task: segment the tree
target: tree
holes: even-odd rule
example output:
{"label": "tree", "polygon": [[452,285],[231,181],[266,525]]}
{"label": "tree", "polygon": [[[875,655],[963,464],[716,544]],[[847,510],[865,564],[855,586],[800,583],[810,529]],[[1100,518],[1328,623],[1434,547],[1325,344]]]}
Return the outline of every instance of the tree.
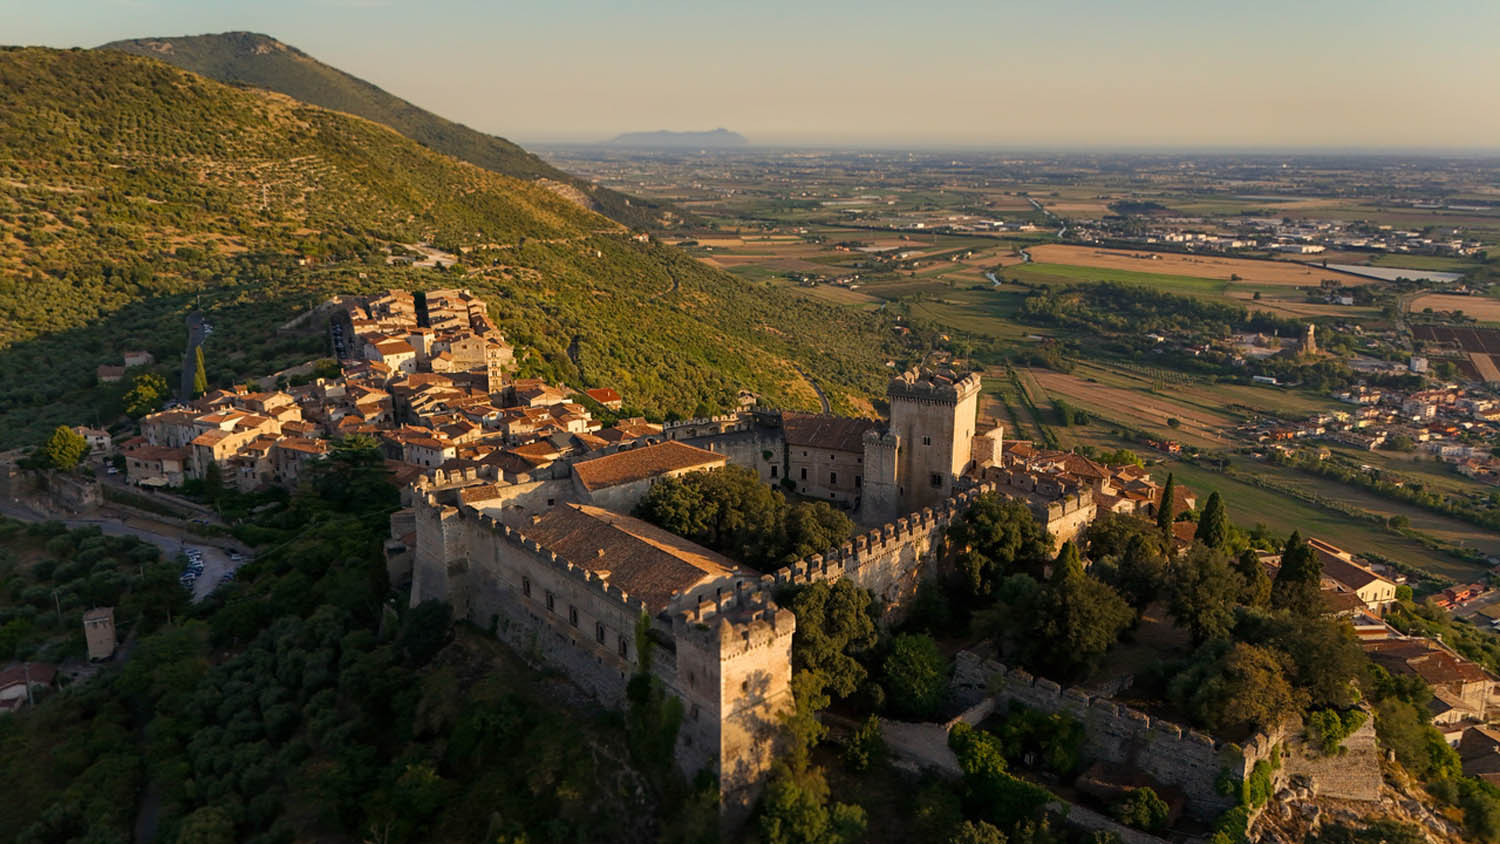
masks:
{"label": "tree", "polygon": [[1175,705],[1190,714],[1195,723],[1212,730],[1240,730],[1272,726],[1298,708],[1299,701],[1286,677],[1280,656],[1273,650],[1240,642],[1232,644],[1224,640],[1215,640],[1200,647],[1191,664],[1177,675],[1169,686],[1168,695]]}
{"label": "tree", "polygon": [[167,382],[161,375],[153,373],[143,373],[135,377],[130,388],[123,397],[124,409],[127,415],[136,419],[160,409],[169,393]]}
{"label": "tree", "polygon": [[1300,532],[1294,531],[1283,548],[1279,570],[1272,584],[1271,605],[1277,609],[1285,609],[1299,615],[1313,615],[1321,613],[1325,607],[1322,599],[1321,584],[1322,565],[1317,553],[1300,537]]}
{"label": "tree", "polygon": [[204,357],[201,344],[195,347],[195,367],[193,379],[193,393],[195,397],[200,396],[207,392],[208,386]]}
{"label": "tree", "polygon": [[853,694],[866,678],[867,672],[856,657],[870,650],[877,642],[877,633],[870,609],[870,594],[843,578],[833,583],[819,582],[808,585],[797,592],[790,603],[798,623],[793,642],[793,666],[795,672],[809,672],[817,677],[820,691],[826,688],[842,698]]}
{"label": "tree", "polygon": [[857,805],[841,804],[828,805],[826,782],[820,790],[798,781],[782,770],[774,771],[767,786],[759,821],[760,831],[766,844],[849,844],[862,838],[867,826],[867,818],[863,809]]}
{"label": "tree", "polygon": [[1222,549],[1229,539],[1230,529],[1227,513],[1219,492],[1213,491],[1209,497],[1198,520],[1194,539],[1213,549]]}
{"label": "tree", "polygon": [[1174,519],[1175,501],[1175,479],[1173,474],[1169,473],[1167,481],[1163,488],[1156,515],[1156,524],[1168,542],[1172,542],[1172,524]]}
{"label": "tree", "polygon": [[1046,559],[1048,542],[1045,531],[1036,521],[1025,503],[987,492],[975,500],[964,514],[949,527],[947,537],[949,545],[955,551],[955,564],[965,590],[972,598],[991,595],[1000,578],[1019,569],[1039,575],[1042,561]]}
{"label": "tree", "polygon": [[62,470],[69,470],[77,466],[87,454],[89,450],[87,442],[82,435],[65,425],[59,425],[42,446],[40,456],[47,467]]}
{"label": "tree", "polygon": [[843,761],[850,770],[857,773],[866,771],[883,759],[886,752],[886,745],[884,740],[879,717],[871,714],[863,724],[852,732],[845,744],[842,754]]}
{"label": "tree", "polygon": [[1243,585],[1243,591],[1239,600],[1246,606],[1262,608],[1269,606],[1272,584],[1264,565],[1260,563],[1258,555],[1253,549],[1247,549],[1238,556],[1235,567]]}
{"label": "tree", "polygon": [[1085,573],[1083,563],[1075,544],[1070,540],[1063,543],[1053,564],[1052,575],[1053,582],[1061,582],[1072,577],[1082,577]]}
{"label": "tree", "polygon": [[233,844],[237,839],[234,821],[227,811],[215,806],[206,806],[196,810],[184,818],[179,827],[176,840],[180,844]]}
{"label": "tree", "polygon": [[1128,603],[1108,585],[1085,573],[1060,554],[1056,570],[1063,573],[1023,599],[1025,605],[1008,607],[1009,636],[1019,647],[1029,670],[1060,680],[1071,679],[1093,665],[1117,641],[1120,634],[1134,621],[1135,615]]}
{"label": "tree", "polygon": [[1165,828],[1169,813],[1168,805],[1148,786],[1143,786],[1131,790],[1112,807],[1112,812],[1121,823],[1148,832],[1159,832]]}
{"label": "tree", "polygon": [[882,679],[891,706],[898,714],[924,719],[933,715],[941,703],[948,684],[949,665],[930,636],[919,634],[901,634],[892,639],[889,651],[882,665]]}
{"label": "tree", "polygon": [[1006,844],[1007,839],[999,829],[984,821],[965,821],[957,827],[952,835],[948,840],[948,844]]}
{"label": "tree", "polygon": [[448,603],[438,600],[427,600],[406,611],[396,642],[410,665],[419,667],[428,663],[447,642],[452,621],[452,610]]}
{"label": "tree", "polygon": [[1226,635],[1234,624],[1236,606],[1245,589],[1242,580],[1225,555],[1202,545],[1195,545],[1188,553],[1175,559],[1168,569],[1168,586],[1170,594],[1169,612],[1177,623],[1188,630],[1197,644]]}

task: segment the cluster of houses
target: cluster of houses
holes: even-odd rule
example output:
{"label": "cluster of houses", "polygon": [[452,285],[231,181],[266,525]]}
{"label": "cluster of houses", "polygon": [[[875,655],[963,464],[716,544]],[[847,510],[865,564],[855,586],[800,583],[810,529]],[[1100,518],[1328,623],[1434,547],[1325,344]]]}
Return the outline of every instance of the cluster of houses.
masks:
{"label": "cluster of houses", "polygon": [[122,355],[122,365],[102,364],[97,368],[96,373],[97,380],[101,383],[112,383],[122,381],[129,369],[147,366],[154,362],[154,357],[149,351],[125,351]]}
{"label": "cluster of houses", "polygon": [[1454,466],[1459,473],[1480,481],[1500,485],[1500,459],[1493,455],[1489,443],[1500,437],[1500,398],[1451,386],[1407,392],[1358,386],[1334,393],[1334,398],[1355,407],[1351,410],[1317,414],[1297,423],[1262,418],[1242,425],[1238,433],[1249,440],[1284,453],[1293,453],[1296,442],[1322,440],[1372,451],[1385,445],[1399,435],[1410,441],[1417,452]]}
{"label": "cluster of houses", "polygon": [[1096,220],[1077,221],[1069,226],[1073,237],[1084,240],[1132,241],[1147,244],[1172,244],[1186,248],[1218,251],[1265,250],[1301,255],[1316,255],[1331,249],[1397,253],[1469,256],[1485,248],[1481,242],[1465,235],[1461,229],[1430,233],[1394,227],[1336,220],[1292,220],[1271,216],[1237,216],[1215,217],[1161,215],[1153,216],[1109,217]]}
{"label": "cluster of houses", "polygon": [[[120,443],[129,482],[146,487],[176,486],[191,478],[205,478],[215,466],[224,484],[248,491],[274,484],[294,486],[308,465],[329,452],[332,439],[358,434],[373,437],[401,476],[446,465],[483,464],[521,473],[569,454],[583,453],[660,434],[661,429],[640,419],[625,420],[607,429],[573,393],[535,379],[513,379],[514,351],[492,327],[484,303],[465,290],[442,290],[419,296],[396,290],[371,299],[348,301],[332,323],[334,346],[342,353],[340,374],[273,391],[254,391],[241,387],[212,391],[190,403],[142,417],[139,436]],[[610,388],[586,390],[588,402],[614,411],[623,406],[622,396]]]}
{"label": "cluster of houses", "polygon": [[[60,680],[70,673],[49,662],[13,662],[0,668],[0,715],[11,713],[35,704],[58,686]],[[114,655],[117,644],[113,607],[97,607],[84,612],[82,619],[89,662],[107,660]]]}

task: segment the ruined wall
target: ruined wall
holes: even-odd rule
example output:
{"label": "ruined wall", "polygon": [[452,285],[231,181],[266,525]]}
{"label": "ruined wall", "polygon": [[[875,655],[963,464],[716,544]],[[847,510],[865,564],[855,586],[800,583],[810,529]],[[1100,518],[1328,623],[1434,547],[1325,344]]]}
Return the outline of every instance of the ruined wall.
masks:
{"label": "ruined wall", "polygon": [[921,580],[933,572],[944,528],[955,518],[963,513],[977,496],[991,489],[987,484],[949,499],[937,508],[927,508],[857,536],[840,547],[822,555],[815,555],[775,571],[773,577],[778,587],[847,578],[861,588],[871,591],[886,604],[887,612],[900,614],[903,603],[914,597]]}
{"label": "ruined wall", "polygon": [[[1001,705],[1013,700],[1041,712],[1066,712],[1085,726],[1085,756],[1144,772],[1164,784],[1178,788],[1188,797],[1188,814],[1209,821],[1236,804],[1236,798],[1220,795],[1214,787],[1223,770],[1242,778],[1260,756],[1235,745],[1217,742],[1206,734],[1151,716],[1109,699],[1074,688],[1063,689],[1059,684],[979,657],[964,650],[957,657],[953,691],[962,700],[977,701],[990,694]],[[1263,752],[1270,754],[1269,742]]]}

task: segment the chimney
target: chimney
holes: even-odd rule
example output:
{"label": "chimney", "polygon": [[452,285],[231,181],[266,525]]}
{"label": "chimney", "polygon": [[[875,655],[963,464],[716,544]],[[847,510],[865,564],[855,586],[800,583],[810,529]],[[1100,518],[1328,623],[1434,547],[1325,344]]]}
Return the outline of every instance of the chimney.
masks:
{"label": "chimney", "polygon": [[530,524],[535,525],[539,523],[542,518],[540,514],[532,514],[529,518]]}

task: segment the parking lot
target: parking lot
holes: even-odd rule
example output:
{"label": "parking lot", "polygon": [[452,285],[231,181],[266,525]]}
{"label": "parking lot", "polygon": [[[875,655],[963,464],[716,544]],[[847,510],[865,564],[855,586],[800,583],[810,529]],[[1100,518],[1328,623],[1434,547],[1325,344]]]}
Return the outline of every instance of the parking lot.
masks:
{"label": "parking lot", "polygon": [[223,583],[233,579],[235,571],[249,559],[236,552],[227,552],[214,546],[183,545],[183,553],[188,559],[179,581],[192,593],[194,603],[204,599]]}

